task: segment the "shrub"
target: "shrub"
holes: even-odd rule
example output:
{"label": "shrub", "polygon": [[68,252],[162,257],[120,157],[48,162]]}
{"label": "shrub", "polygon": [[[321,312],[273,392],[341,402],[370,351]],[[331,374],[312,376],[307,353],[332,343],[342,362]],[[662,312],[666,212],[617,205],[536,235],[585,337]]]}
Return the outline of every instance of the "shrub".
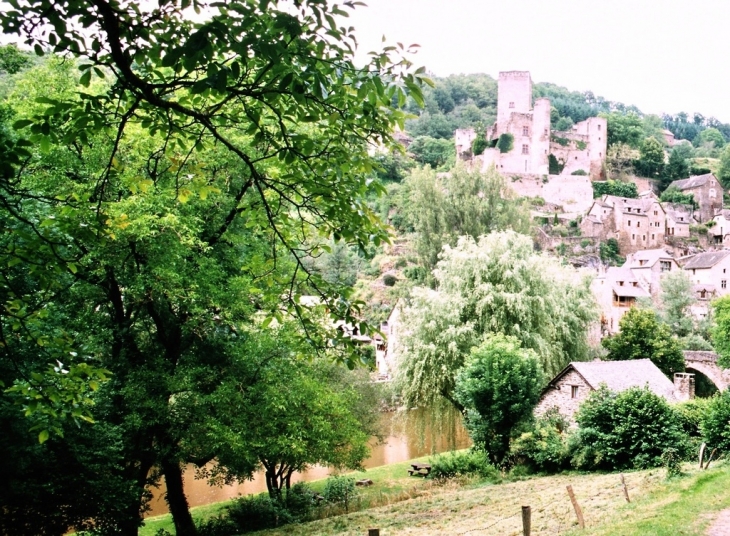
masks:
{"label": "shrub", "polygon": [[295,522],[295,518],[287,510],[284,505],[265,495],[260,495],[253,497],[246,497],[239,499],[225,509],[224,513],[201,524],[198,528],[200,536],[230,536],[272,528]]}
{"label": "shrub", "polygon": [[674,448],[667,448],[662,454],[661,458],[663,466],[667,469],[667,477],[669,478],[679,476],[682,474],[681,469],[681,462],[682,458],[678,450]]}
{"label": "shrub", "polygon": [[533,206],[543,206],[547,203],[546,202],[544,198],[538,196],[531,199],[530,201]]}
{"label": "shrub", "polygon": [[586,239],[582,239],[580,243],[581,248],[585,249],[587,247],[592,245],[592,240]]}
{"label": "shrub", "polygon": [[548,155],[549,171],[549,175],[560,175],[565,167],[565,161],[560,161],[552,154]]}
{"label": "shrub", "polygon": [[619,255],[619,245],[617,239],[613,238],[609,238],[606,242],[602,242],[599,247],[599,255],[602,261],[614,266],[622,264],[626,260]]}
{"label": "shrub", "polygon": [[327,478],[324,489],[323,494],[324,499],[331,503],[341,505],[348,513],[350,503],[356,498],[357,492],[355,479],[351,477],[334,475]]}
{"label": "shrub", "polygon": [[405,257],[398,257],[398,258],[395,263],[395,268],[402,268],[406,266],[407,266],[408,262]]}
{"label": "shrub", "polygon": [[472,143],[472,154],[475,156],[482,155],[489,144],[483,132],[479,132],[476,136]]}
{"label": "shrub", "polygon": [[702,418],[701,427],[704,439],[709,447],[718,449],[719,451],[726,452],[730,450],[730,390],[725,390],[721,394],[710,399],[705,413]]}
{"label": "shrub", "polygon": [[571,173],[571,175],[580,176],[587,176],[588,174],[585,170],[581,169],[578,169]]}
{"label": "shrub", "polygon": [[513,149],[514,136],[509,133],[504,133],[500,135],[496,145],[500,152],[501,153],[507,153]]}
{"label": "shrub", "polygon": [[592,182],[593,192],[593,197],[598,198],[604,195],[611,195],[628,198],[638,198],[638,190],[636,184],[623,182],[615,180],[609,180],[604,182]]}
{"label": "shrub", "polygon": [[569,467],[569,453],[567,445],[567,434],[568,424],[565,418],[554,408],[543,416],[536,419],[518,436],[512,440],[510,453],[515,463],[525,466],[531,471],[553,473]]}
{"label": "shrub", "polygon": [[397,281],[397,279],[395,275],[391,274],[385,274],[382,279],[385,286],[391,287],[395,285]]}
{"label": "shrub", "polygon": [[444,454],[439,454],[428,461],[431,465],[430,478],[441,479],[446,479],[467,476],[471,476],[495,480],[499,480],[499,471],[490,464],[487,454],[483,451],[471,449],[467,451],[451,452]]}
{"label": "shrub", "polygon": [[693,206],[696,210],[698,206],[693,194],[686,194],[682,192],[675,186],[670,186],[660,195],[660,201],[681,204],[685,204]]}
{"label": "shrub", "polygon": [[665,400],[645,388],[632,388],[618,394],[610,391],[604,385],[592,393],[581,406],[576,416],[578,431],[571,436],[570,447],[573,456],[572,463],[579,468],[616,470],[621,469],[654,467],[662,465],[661,455],[670,447],[686,453],[687,443],[676,416]]}

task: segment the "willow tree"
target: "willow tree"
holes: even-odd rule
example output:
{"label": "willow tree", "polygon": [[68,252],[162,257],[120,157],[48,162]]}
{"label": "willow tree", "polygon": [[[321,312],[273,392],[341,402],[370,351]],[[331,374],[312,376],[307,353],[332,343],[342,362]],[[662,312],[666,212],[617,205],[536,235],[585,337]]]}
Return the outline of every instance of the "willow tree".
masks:
{"label": "willow tree", "polygon": [[535,252],[531,238],[511,231],[487,234],[476,241],[468,237],[460,238],[456,247],[445,247],[434,273],[438,285],[436,290],[416,289],[410,305],[404,311],[402,323],[405,327],[399,350],[400,354],[397,369],[397,380],[407,402],[412,405],[427,404],[442,395],[463,410],[453,395],[456,377],[471,349],[492,333],[515,337],[523,347],[535,351],[545,372],[550,376],[556,373],[569,362],[587,358],[587,333],[590,322],[597,320],[597,308],[589,287],[589,280],[555,259]]}
{"label": "willow tree", "polygon": [[391,131],[405,121],[404,106],[409,94],[420,100],[421,71],[413,73],[401,47],[388,48],[361,67],[353,62],[355,39],[352,28],[337,25],[355,3],[320,0],[210,3],[193,0],[171,0],[148,4],[125,0],[13,1],[0,14],[1,29],[43,54],[59,54],[76,69],[70,94],[58,93],[49,85],[37,101],[13,105],[14,132],[0,140],[0,201],[3,230],[0,267],[0,357],[4,362],[2,382],[13,386],[3,399],[17,401],[41,441],[63,441],[64,426],[96,419],[122,429],[124,461],[108,469],[122,474],[136,496],[123,504],[127,516],[111,533],[136,535],[145,501],[145,485],[163,476],[177,535],[196,534],[182,484],[182,466],[192,460],[201,465],[216,456],[215,442],[190,448],[189,431],[210,414],[202,400],[230,376],[237,361],[248,359],[241,338],[244,327],[256,326],[259,318],[298,317],[303,341],[315,349],[331,340],[298,299],[302,293],[321,295],[322,306],[335,317],[355,321],[356,306],[304,266],[314,237],[331,238],[362,246],[387,240],[387,230],[367,207],[365,197],[381,188],[368,180],[372,166],[371,145],[392,143]]}
{"label": "willow tree", "polygon": [[463,166],[458,166],[446,174],[438,174],[430,168],[415,169],[405,182],[408,192],[408,217],[417,234],[416,248],[424,267],[430,270],[435,267],[440,253],[444,245],[455,246],[460,236],[469,236],[475,239],[480,236],[495,231],[510,229],[520,232],[528,232],[530,217],[529,210],[524,203],[516,198],[513,191],[508,188],[504,178],[493,166],[485,172],[467,169]]}

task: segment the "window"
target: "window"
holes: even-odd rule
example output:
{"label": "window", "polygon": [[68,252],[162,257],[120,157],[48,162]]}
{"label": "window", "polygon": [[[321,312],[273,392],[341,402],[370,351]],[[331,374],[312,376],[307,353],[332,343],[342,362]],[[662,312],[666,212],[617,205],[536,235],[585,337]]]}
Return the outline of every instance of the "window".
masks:
{"label": "window", "polygon": [[658,211],[655,210],[654,213],[655,217],[656,216],[658,215]]}
{"label": "window", "polygon": [[701,299],[705,299],[706,297],[706,289],[705,291],[704,289],[700,291],[700,297]]}
{"label": "window", "polygon": [[523,144],[522,147],[522,154],[529,154],[529,146],[525,144]]}
{"label": "window", "polygon": [[716,196],[716,190],[713,188],[709,190],[709,197],[711,198],[715,198]]}
{"label": "window", "polygon": [[528,136],[529,134],[529,130],[527,126],[523,126],[522,131],[522,135],[524,136]]}
{"label": "window", "polygon": [[634,287],[638,287],[638,282],[632,282],[632,286]]}
{"label": "window", "polygon": [[601,125],[599,124],[598,126],[597,124],[597,128],[600,132],[601,129]]}
{"label": "window", "polygon": [[642,240],[645,241],[646,241],[646,235],[642,235]]}
{"label": "window", "polygon": [[637,223],[637,227],[640,227],[640,223],[642,222],[638,221]]}
{"label": "window", "polygon": [[692,275],[695,275],[696,273],[696,269],[692,269]]}
{"label": "window", "polygon": [[721,288],[726,289],[727,287],[727,280],[721,280]]}
{"label": "window", "polygon": [[660,266],[661,272],[666,272],[671,271],[671,261],[660,261]]}
{"label": "window", "polygon": [[652,240],[655,240],[655,234],[650,235],[652,236]]}
{"label": "window", "polygon": [[515,106],[514,102],[509,102],[509,108],[514,108]]}
{"label": "window", "polygon": [[647,261],[645,260],[640,260],[639,263],[640,266],[644,266],[645,265]]}
{"label": "window", "polygon": [[632,234],[632,240],[635,240],[635,234]]}
{"label": "window", "polygon": [[631,226],[631,220],[628,220],[628,226]]}
{"label": "window", "polygon": [[575,399],[576,397],[577,399],[578,395],[579,386],[571,386],[571,398]]}
{"label": "window", "polygon": [[624,282],[622,281],[618,281],[619,286],[624,286]]}

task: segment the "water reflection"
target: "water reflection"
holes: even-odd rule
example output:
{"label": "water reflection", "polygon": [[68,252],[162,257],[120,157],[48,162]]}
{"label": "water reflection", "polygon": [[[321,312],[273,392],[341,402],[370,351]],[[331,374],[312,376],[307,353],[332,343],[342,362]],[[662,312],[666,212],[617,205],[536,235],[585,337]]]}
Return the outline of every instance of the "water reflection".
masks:
{"label": "water reflection", "polygon": [[[365,468],[371,468],[402,461],[425,455],[456,449],[466,448],[470,443],[460,415],[453,407],[445,405],[433,408],[422,408],[415,410],[382,414],[382,427],[385,437],[384,442],[378,443],[374,438],[371,442],[371,455],[364,463]],[[190,466],[186,471],[184,477],[186,493],[190,506],[196,506],[233,499],[241,495],[264,492],[266,488],[263,472],[255,473],[253,480],[242,483],[219,487],[209,486],[205,480],[196,479],[194,467]],[[331,472],[331,468],[316,466],[303,473],[297,473],[293,476],[292,481],[310,481],[326,478]],[[153,490],[153,498],[150,504],[152,510],[146,515],[151,516],[167,513],[167,505],[164,500],[164,483],[157,489]]]}

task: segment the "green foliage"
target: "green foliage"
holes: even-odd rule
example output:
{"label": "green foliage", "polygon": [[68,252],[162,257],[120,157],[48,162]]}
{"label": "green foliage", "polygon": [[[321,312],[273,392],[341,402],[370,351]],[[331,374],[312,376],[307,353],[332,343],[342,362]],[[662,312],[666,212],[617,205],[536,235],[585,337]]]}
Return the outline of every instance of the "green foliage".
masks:
{"label": "green foliage", "polygon": [[730,297],[725,296],[712,301],[712,308],[715,324],[711,331],[712,344],[719,355],[718,364],[723,368],[730,368]]}
{"label": "green foliage", "polygon": [[702,429],[702,423],[708,411],[709,406],[712,402],[712,399],[706,398],[694,398],[694,399],[676,404],[672,406],[684,434],[697,443],[703,434]]}
{"label": "green foliage", "polygon": [[681,476],[682,472],[681,467],[682,457],[679,451],[675,448],[669,447],[662,453],[661,458],[662,465],[664,466],[667,471],[667,478],[671,478]]}
{"label": "green foliage", "polygon": [[576,140],[575,143],[577,149],[581,151],[584,151],[587,147],[587,143],[584,141],[580,140]]}
{"label": "green foliage", "polygon": [[683,372],[685,367],[684,357],[676,339],[672,335],[668,326],[659,322],[656,313],[652,310],[633,307],[619,320],[619,333],[603,339],[600,344],[608,351],[606,359],[615,361],[648,358],[666,375],[672,379],[675,372]]}
{"label": "green foliage", "polygon": [[693,145],[696,147],[706,146],[712,149],[721,149],[725,146],[727,141],[721,132],[717,128],[707,128],[701,131],[693,141]]}
{"label": "green foliage", "polygon": [[554,135],[551,136],[551,141],[553,141],[564,147],[567,147],[571,142],[571,140],[567,138]]}
{"label": "green foliage", "polygon": [[676,270],[664,275],[660,282],[661,296],[661,320],[669,326],[672,334],[678,337],[685,337],[694,331],[694,325],[691,307],[696,300],[691,281],[687,273],[682,270]]}
{"label": "green foliage", "polygon": [[404,185],[408,188],[407,217],[417,234],[416,247],[422,265],[429,271],[434,268],[444,245],[454,246],[459,236],[470,236],[475,238],[493,231],[512,229],[526,233],[530,224],[529,208],[523,200],[518,200],[507,186],[504,178],[493,167],[484,173],[458,166],[446,176],[438,177],[434,171],[426,169],[415,169]]}
{"label": "green foliage", "polygon": [[397,278],[395,275],[391,274],[385,274],[382,279],[383,279],[383,283],[385,286],[390,287],[394,286],[397,282]]}
{"label": "green foliage", "polygon": [[560,175],[565,167],[565,162],[561,160],[559,161],[552,153],[548,155],[548,160],[549,168],[548,173],[551,175]]}
{"label": "green foliage", "polygon": [[570,457],[568,447],[568,421],[554,408],[544,415],[536,418],[518,435],[511,441],[510,450],[511,457],[517,464],[526,466],[530,470],[534,472],[554,473],[569,468]]}
{"label": "green foliage", "polygon": [[357,489],[355,483],[355,478],[342,475],[334,475],[327,478],[323,492],[323,496],[328,502],[340,505],[348,512],[350,503],[357,497]]}
{"label": "green foliage", "polygon": [[450,452],[443,454],[438,454],[428,460],[432,467],[428,478],[439,479],[448,479],[460,477],[477,477],[491,480],[495,482],[499,480],[500,473],[490,462],[487,453],[482,450],[474,449],[470,449],[466,451]]}
{"label": "green foliage", "polygon": [[571,175],[580,176],[587,176],[588,174],[586,171],[582,169],[579,169],[572,172]]}
{"label": "green foliage", "polygon": [[405,179],[410,171],[414,166],[414,161],[399,151],[395,150],[389,152],[374,155],[374,168],[377,177],[383,181],[387,181],[400,182]]}
{"label": "green foliage", "polygon": [[722,152],[720,156],[720,166],[717,175],[718,180],[722,183],[723,187],[726,188],[730,187],[730,146],[726,146]]}
{"label": "green foliage", "polygon": [[604,182],[596,181],[592,182],[593,194],[593,198],[599,198],[605,195],[610,195],[628,198],[638,198],[638,190],[636,184],[632,182],[624,182],[610,179]]}
{"label": "green foliage", "polygon": [[0,46],[0,73],[15,74],[28,67],[33,64],[32,56],[26,52],[20,51],[15,44],[11,44]]}
{"label": "green foliage", "polygon": [[555,258],[535,253],[532,240],[526,236],[509,231],[482,236],[478,242],[463,237],[455,248],[446,248],[434,274],[438,284],[438,291],[419,288],[413,290],[411,306],[404,310],[403,323],[410,327],[403,337],[403,347],[408,349],[401,358],[396,379],[407,405],[423,405],[442,396],[451,400],[457,371],[462,367],[471,349],[491,334],[500,333],[517,337],[523,346],[537,352],[542,368],[550,375],[557,373],[570,361],[583,359],[587,354],[586,328],[597,316],[596,306],[587,280],[565,267]]}
{"label": "green foliage", "polygon": [[509,133],[504,133],[500,135],[500,136],[497,142],[497,147],[500,151],[500,153],[508,153],[513,149],[514,145],[514,136]]}
{"label": "green foliage", "polygon": [[691,205],[695,209],[699,207],[695,200],[694,195],[690,193],[684,193],[675,186],[670,186],[660,195],[660,201],[674,203]]}
{"label": "green foliage", "polygon": [[690,163],[689,158],[692,154],[688,155],[684,144],[672,148],[669,158],[662,177],[662,186],[665,188],[670,185],[672,181],[680,180],[690,177]]}
{"label": "green foliage", "polygon": [[416,162],[422,165],[428,165],[435,169],[440,168],[453,161],[455,156],[455,148],[453,140],[437,139],[426,136],[419,136],[413,140],[408,149]]}
{"label": "green foliage", "polygon": [[616,470],[662,466],[661,456],[670,447],[684,453],[685,447],[685,438],[675,414],[665,400],[645,388],[632,388],[617,394],[608,390],[605,385],[592,392],[576,414],[578,430],[571,438],[571,449],[573,453],[573,463],[577,468]]}
{"label": "green foliage", "polygon": [[652,137],[644,140],[639,149],[640,153],[640,157],[635,163],[635,167],[638,173],[646,177],[654,178],[662,174],[665,164],[665,158],[664,149],[661,143]]}
{"label": "green foliage", "polygon": [[521,348],[518,339],[501,335],[490,336],[472,351],[464,366],[457,375],[453,397],[465,408],[465,423],[476,449],[485,450],[494,465],[501,465],[509,450],[509,443],[512,430],[522,421],[529,418],[539,397],[544,378],[537,354],[533,350]]}
{"label": "green foliage", "polygon": [[730,451],[730,390],[725,389],[722,393],[710,399],[701,422],[701,427],[704,440],[711,449],[716,448],[721,452],[725,453]]}
{"label": "green foliage", "polygon": [[560,117],[554,126],[555,130],[562,132],[568,131],[572,129],[574,122],[570,117]]}
{"label": "green foliage", "polygon": [[489,144],[484,133],[481,129],[477,134],[472,144],[472,155],[477,156],[483,154],[485,149],[489,146]]}
{"label": "green foliage", "polygon": [[625,144],[633,148],[639,148],[644,140],[644,131],[642,122],[640,117],[635,112],[624,113],[617,111],[613,111],[609,113],[601,113],[599,117],[604,117],[607,121],[607,142],[609,146],[620,144]]}
{"label": "green foliage", "polygon": [[610,265],[615,266],[621,265],[625,260],[620,254],[618,240],[614,238],[611,238],[606,241],[601,243],[599,247],[599,255],[602,261]]}

